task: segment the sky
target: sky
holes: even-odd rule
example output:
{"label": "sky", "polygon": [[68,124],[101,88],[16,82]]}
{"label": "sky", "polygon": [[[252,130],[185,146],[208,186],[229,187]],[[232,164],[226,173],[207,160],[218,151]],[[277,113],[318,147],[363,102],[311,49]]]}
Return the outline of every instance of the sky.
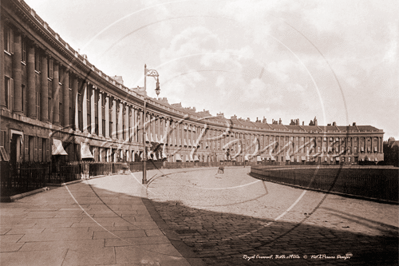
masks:
{"label": "sky", "polygon": [[[265,117],[268,123],[281,118],[284,124],[289,124],[292,119],[299,119],[307,124],[316,116],[320,126],[335,122],[339,125],[371,125],[385,131],[384,139],[391,137],[399,139],[399,7],[399,1],[336,0],[332,1],[254,0],[96,0],[24,0],[43,20],[73,48],[87,55],[89,61],[109,76],[122,76],[125,86],[131,88],[144,85],[144,65],[159,72],[161,88],[160,97],[166,97],[169,103],[181,103],[183,107],[195,107],[197,111],[209,110],[212,115],[222,112],[227,119],[234,115],[253,121]],[[147,95],[156,97],[154,79],[147,78]]]}

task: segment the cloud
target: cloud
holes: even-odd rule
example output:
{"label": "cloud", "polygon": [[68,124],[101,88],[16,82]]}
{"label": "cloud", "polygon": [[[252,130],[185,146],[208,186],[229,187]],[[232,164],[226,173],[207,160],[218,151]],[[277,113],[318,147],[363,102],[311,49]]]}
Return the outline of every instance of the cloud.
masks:
{"label": "cloud", "polygon": [[[123,19],[98,36],[86,49],[91,63],[109,75],[122,75],[128,87],[143,85],[142,68],[144,64],[157,69],[160,74],[162,97],[168,97],[171,102],[181,102],[185,106],[194,106],[198,109],[209,109],[214,114],[218,112],[253,118],[267,116],[268,120],[282,118],[284,122],[296,117],[309,122],[316,115],[322,125],[336,120],[338,124],[356,121],[360,124],[370,124],[384,128],[387,138],[392,135],[399,139],[399,132],[392,121],[399,120],[398,114],[399,52],[399,5],[398,1],[323,0],[305,1],[279,0],[179,1],[119,1],[117,6],[106,4],[104,0],[95,6],[75,0],[66,4],[47,0],[34,1],[27,0],[44,20],[69,43],[76,49],[80,48],[105,27],[129,14],[134,14]],[[149,95],[156,95],[149,83]]]}

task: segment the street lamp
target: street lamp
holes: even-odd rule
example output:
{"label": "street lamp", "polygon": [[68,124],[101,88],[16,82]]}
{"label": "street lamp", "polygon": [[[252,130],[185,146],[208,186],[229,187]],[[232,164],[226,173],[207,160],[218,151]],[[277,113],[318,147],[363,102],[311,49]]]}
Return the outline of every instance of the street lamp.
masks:
{"label": "street lamp", "polygon": [[147,67],[145,64],[144,69],[144,99],[143,110],[144,114],[143,118],[143,135],[142,139],[144,147],[143,164],[143,173],[142,184],[147,184],[147,180],[146,175],[147,177],[146,170],[147,153],[146,138],[145,140],[146,132],[146,128],[145,124],[146,118],[146,108],[147,98],[145,94],[146,92],[146,78],[147,76],[152,77],[156,80],[156,87],[155,91],[158,97],[160,93],[160,89],[159,76],[158,72],[154,69],[147,69]]}

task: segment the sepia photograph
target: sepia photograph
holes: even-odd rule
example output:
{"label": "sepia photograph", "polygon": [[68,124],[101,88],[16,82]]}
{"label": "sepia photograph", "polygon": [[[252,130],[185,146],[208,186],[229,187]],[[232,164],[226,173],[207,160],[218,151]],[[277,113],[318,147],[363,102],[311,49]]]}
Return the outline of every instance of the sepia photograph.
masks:
{"label": "sepia photograph", "polygon": [[0,5],[0,197],[0,266],[95,266],[118,265],[179,266],[282,265],[399,265],[399,2],[394,0],[302,0],[1,0]]}

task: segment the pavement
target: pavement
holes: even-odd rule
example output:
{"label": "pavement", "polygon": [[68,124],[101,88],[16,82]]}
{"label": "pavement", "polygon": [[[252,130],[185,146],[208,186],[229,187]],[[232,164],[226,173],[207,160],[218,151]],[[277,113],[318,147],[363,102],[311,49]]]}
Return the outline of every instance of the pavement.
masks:
{"label": "pavement", "polygon": [[9,203],[0,203],[0,265],[63,265],[174,265],[204,265],[201,259],[193,257],[192,252],[179,240],[174,240],[174,234],[163,227],[162,221],[157,221],[159,217],[150,203],[145,201],[146,189],[141,184],[141,172],[133,175],[122,175],[106,176],[56,188]]}
{"label": "pavement", "polygon": [[190,265],[194,266],[207,265],[398,265],[398,239],[399,211],[396,205],[373,202],[305,190],[254,179],[248,175],[249,168],[227,167],[224,174],[217,174],[217,168],[148,170],[149,185],[141,185],[141,173],[100,177],[56,188],[9,203],[0,203],[0,265]]}

